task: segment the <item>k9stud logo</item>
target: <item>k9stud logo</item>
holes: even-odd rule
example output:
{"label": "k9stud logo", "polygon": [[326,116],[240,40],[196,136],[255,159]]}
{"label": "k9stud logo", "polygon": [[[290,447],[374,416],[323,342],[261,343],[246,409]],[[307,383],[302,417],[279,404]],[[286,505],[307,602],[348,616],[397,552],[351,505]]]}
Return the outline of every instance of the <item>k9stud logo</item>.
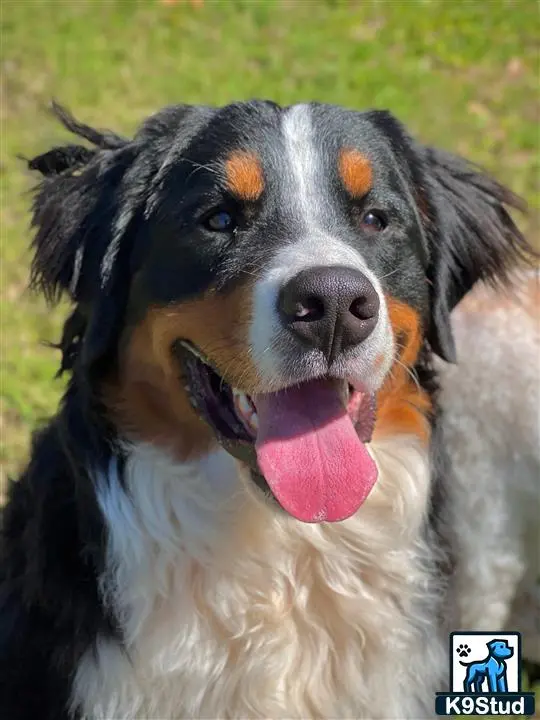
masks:
{"label": "k9stud logo", "polygon": [[450,685],[451,693],[437,693],[436,702],[436,714],[441,715],[478,715],[505,716],[534,715],[535,694],[521,692],[521,638],[519,633],[455,632],[450,635],[449,662]]}

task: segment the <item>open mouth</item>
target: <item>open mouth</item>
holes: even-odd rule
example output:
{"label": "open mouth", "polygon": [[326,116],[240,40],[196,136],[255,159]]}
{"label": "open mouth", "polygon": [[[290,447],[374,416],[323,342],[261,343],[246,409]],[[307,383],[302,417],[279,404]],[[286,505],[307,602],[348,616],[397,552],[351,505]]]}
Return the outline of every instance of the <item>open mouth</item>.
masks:
{"label": "open mouth", "polygon": [[184,372],[185,387],[193,407],[212,428],[218,439],[230,453],[247,464],[252,470],[252,476],[261,489],[269,491],[283,508],[297,519],[312,522],[343,520],[353,514],[366,499],[377,478],[377,468],[366,447],[371,438],[375,419],[375,409],[373,396],[352,387],[347,381],[333,378],[318,378],[275,392],[250,396],[228,385],[205,356],[189,342],[180,341],[174,346]]}

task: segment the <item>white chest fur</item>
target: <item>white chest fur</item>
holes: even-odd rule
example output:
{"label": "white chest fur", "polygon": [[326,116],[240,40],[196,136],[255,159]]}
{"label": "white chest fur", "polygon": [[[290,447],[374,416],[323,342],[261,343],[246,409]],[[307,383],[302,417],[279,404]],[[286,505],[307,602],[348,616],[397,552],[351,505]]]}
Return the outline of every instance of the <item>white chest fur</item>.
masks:
{"label": "white chest fur", "polygon": [[178,465],[150,446],[135,447],[127,461],[127,493],[113,476],[101,485],[100,501],[109,529],[108,571],[103,579],[103,594],[118,616],[125,635],[125,649],[104,638],[81,661],[74,684],[73,701],[92,720],[150,718],[177,720],[188,718],[418,718],[430,715],[446,657],[434,622],[435,591],[429,547],[422,538],[429,491],[429,470],[426,452],[414,438],[399,437],[370,447],[380,469],[379,482],[366,503],[352,519],[333,525],[304,525],[253,500],[238,477],[238,466],[222,451],[191,465]]}

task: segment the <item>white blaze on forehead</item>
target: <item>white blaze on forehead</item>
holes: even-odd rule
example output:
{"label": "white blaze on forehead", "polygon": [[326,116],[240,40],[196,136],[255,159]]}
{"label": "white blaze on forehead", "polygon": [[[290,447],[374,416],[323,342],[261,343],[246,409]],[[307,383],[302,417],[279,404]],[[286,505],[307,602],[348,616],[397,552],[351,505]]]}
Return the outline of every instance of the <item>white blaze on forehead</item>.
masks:
{"label": "white blaze on forehead", "polygon": [[346,265],[367,272],[367,267],[360,254],[349,245],[330,233],[324,226],[322,214],[329,205],[325,187],[321,180],[325,171],[322,159],[322,152],[317,147],[312,121],[312,111],[309,105],[301,104],[292,107],[284,114],[282,125],[285,147],[285,159],[293,185],[289,188],[285,200],[296,213],[296,217],[303,222],[303,232],[277,256],[274,266],[281,268],[290,267],[290,276],[307,267],[319,265]]}
{"label": "white blaze on forehead", "polygon": [[298,205],[304,219],[309,225],[317,210],[317,181],[319,160],[316,149],[313,143],[313,132],[309,105],[296,105],[286,112],[283,121],[283,132],[285,140],[286,158],[291,171],[295,191],[291,199]]}
{"label": "white blaze on forehead", "polygon": [[262,375],[268,383],[279,380],[287,360],[280,355],[279,340],[283,330],[277,310],[279,292],[285,283],[300,271],[317,266],[344,266],[355,269],[366,275],[378,293],[380,300],[379,322],[371,335],[362,345],[361,354],[380,352],[390,353],[392,348],[385,302],[381,285],[369,268],[359,251],[339,238],[332,230],[330,201],[327,188],[323,180],[326,171],[323,163],[322,150],[318,147],[312,123],[312,111],[309,105],[297,105],[284,112],[282,123],[288,183],[283,200],[300,225],[292,225],[291,237],[268,263],[268,269],[255,284],[253,302],[253,318],[250,334],[251,349],[254,361]]}

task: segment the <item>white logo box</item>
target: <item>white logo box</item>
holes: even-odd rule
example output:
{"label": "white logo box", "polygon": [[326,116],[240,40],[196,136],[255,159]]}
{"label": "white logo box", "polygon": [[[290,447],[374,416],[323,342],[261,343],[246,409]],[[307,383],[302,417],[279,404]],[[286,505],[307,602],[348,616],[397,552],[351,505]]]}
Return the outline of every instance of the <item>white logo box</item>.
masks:
{"label": "white logo box", "polygon": [[[507,670],[507,680],[508,688],[507,692],[516,693],[520,691],[520,634],[510,632],[492,633],[478,632],[454,632],[451,637],[451,691],[464,693],[464,682],[468,667],[461,665],[461,661],[468,664],[475,662],[485,661],[489,655],[487,644],[493,640],[504,640],[513,651],[512,656],[504,660]],[[489,692],[486,680],[481,688],[484,693]],[[465,655],[464,650],[468,648],[469,652]],[[462,655],[458,654],[461,649]]]}

